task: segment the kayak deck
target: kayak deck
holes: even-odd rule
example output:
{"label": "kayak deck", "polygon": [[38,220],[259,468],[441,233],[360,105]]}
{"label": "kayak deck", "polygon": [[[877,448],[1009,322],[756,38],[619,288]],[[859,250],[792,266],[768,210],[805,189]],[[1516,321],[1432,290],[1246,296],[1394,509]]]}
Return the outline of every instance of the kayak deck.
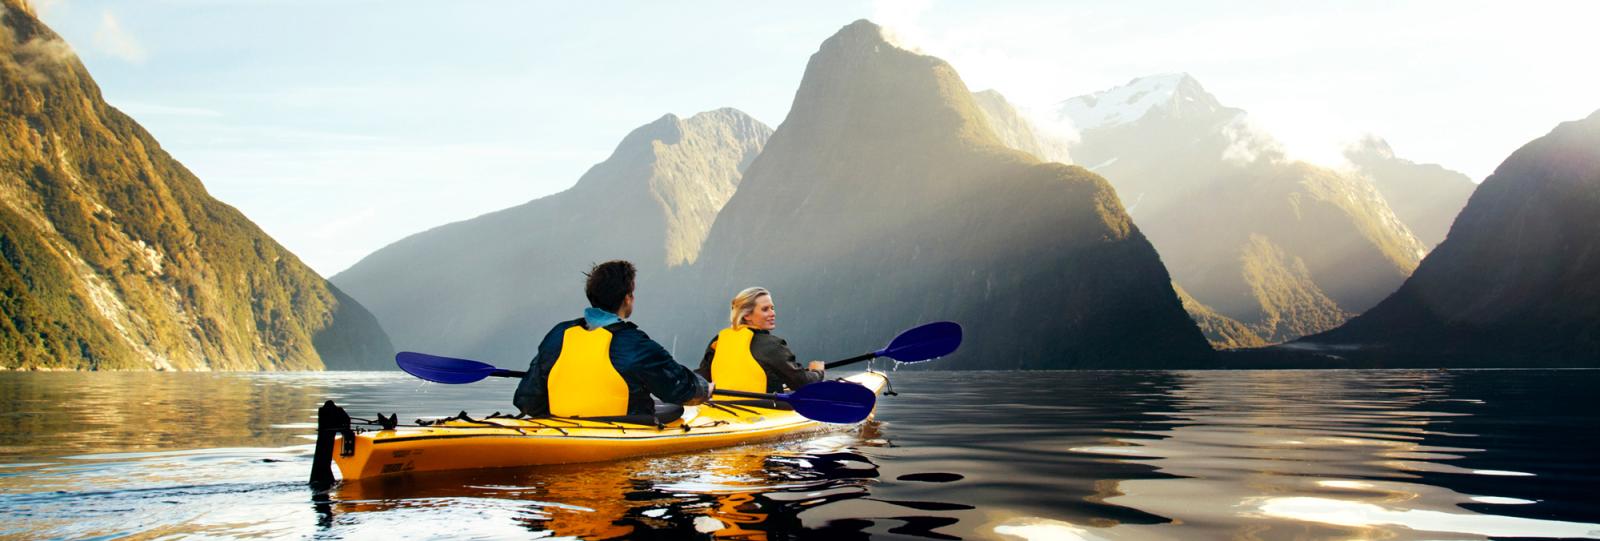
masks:
{"label": "kayak deck", "polygon": [[[832,426],[806,418],[793,411],[741,405],[719,405],[715,403],[685,408],[683,418],[661,426],[655,426],[568,418],[451,420],[427,427],[406,427],[355,434],[352,454],[336,453],[333,459],[345,481],[404,473],[607,461],[636,456],[676,453],[736,445],[822,430]],[[850,376],[843,380],[860,384],[880,394],[888,380],[882,373],[868,372]],[[334,448],[343,449],[345,435],[336,439]]]}

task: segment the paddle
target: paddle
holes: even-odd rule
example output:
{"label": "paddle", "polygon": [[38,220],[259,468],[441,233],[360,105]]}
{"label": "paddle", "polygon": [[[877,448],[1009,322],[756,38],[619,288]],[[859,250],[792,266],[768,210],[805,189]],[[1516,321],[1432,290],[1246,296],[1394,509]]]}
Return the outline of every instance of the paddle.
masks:
{"label": "paddle", "polygon": [[772,394],[716,389],[712,393],[718,395],[783,401],[789,403],[796,412],[809,419],[830,423],[849,424],[861,421],[872,413],[876,399],[876,393],[862,385],[843,381],[821,381],[806,385],[793,392]]}
{"label": "paddle", "polygon": [[[784,401],[793,406],[796,412],[807,418],[824,422],[847,424],[863,420],[871,413],[875,404],[876,394],[862,385],[837,381],[823,381],[807,385],[794,392],[773,394],[736,391],[718,389],[713,392],[719,395]],[[437,356],[414,352],[402,352],[396,355],[396,362],[406,373],[431,382],[450,384],[462,384],[476,382],[488,377],[523,377],[526,372],[501,369],[478,361]]]}
{"label": "paddle", "polygon": [[944,356],[956,350],[962,341],[962,327],[954,322],[942,321],[922,325],[904,331],[892,340],[890,344],[881,350],[841,360],[826,363],[826,368],[831,369],[879,357],[889,357],[901,362],[910,363],[921,362]]}

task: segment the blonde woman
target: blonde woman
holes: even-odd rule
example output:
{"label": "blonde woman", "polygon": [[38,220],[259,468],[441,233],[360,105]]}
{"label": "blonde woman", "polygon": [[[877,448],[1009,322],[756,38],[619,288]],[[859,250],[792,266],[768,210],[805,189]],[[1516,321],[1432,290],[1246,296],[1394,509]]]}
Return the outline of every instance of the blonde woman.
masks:
{"label": "blonde woman", "polygon": [[786,386],[791,391],[823,379],[825,366],[822,361],[811,361],[807,368],[801,367],[783,339],[771,334],[776,325],[776,310],[771,293],[766,288],[752,287],[740,291],[730,302],[730,327],[719,332],[709,344],[697,373],[715,382],[717,389],[724,389],[767,393],[782,392]]}

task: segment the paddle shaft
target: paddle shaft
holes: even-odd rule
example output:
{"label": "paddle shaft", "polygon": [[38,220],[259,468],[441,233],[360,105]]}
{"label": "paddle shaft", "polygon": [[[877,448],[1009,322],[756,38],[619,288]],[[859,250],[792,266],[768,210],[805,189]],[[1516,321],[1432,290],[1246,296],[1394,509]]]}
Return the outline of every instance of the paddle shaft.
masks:
{"label": "paddle shaft", "polygon": [[864,361],[874,359],[880,355],[876,352],[872,352],[841,360],[826,362],[824,366],[828,369],[832,369]]}
{"label": "paddle shaft", "polygon": [[[830,361],[825,364],[827,369],[833,369],[839,367],[857,363],[878,357],[877,353],[873,352],[845,359],[834,361]],[[509,377],[520,378],[525,376],[528,373],[524,371],[518,371],[499,369],[490,373],[489,376],[494,377]],[[771,398],[769,395],[762,398]]]}
{"label": "paddle shaft", "polygon": [[742,391],[718,389],[714,389],[712,394],[748,398],[775,400],[787,402],[792,397],[775,394],[750,392]]}

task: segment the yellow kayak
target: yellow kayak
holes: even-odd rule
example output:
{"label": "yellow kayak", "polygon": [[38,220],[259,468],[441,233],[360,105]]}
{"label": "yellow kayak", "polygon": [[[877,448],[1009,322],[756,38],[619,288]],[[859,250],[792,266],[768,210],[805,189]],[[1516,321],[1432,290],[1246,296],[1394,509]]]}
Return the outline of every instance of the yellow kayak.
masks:
{"label": "yellow kayak", "polygon": [[[791,410],[715,402],[687,408],[681,418],[659,426],[564,418],[519,419],[504,417],[476,420],[450,420],[427,427],[404,427],[354,434],[347,432],[333,439],[333,460],[346,481],[403,473],[609,461],[628,457],[694,451],[786,437],[839,426],[810,420]],[[844,378],[880,394],[888,380],[880,373],[866,372]],[[348,447],[347,437],[355,443]]]}

